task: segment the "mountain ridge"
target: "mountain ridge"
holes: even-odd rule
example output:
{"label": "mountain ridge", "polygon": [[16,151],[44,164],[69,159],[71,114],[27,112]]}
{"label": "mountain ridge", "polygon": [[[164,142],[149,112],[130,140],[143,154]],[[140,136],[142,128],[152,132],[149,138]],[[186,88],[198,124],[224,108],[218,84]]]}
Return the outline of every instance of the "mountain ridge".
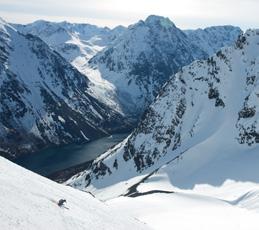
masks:
{"label": "mountain ridge", "polygon": [[48,45],[39,38],[32,35],[24,35],[18,32],[11,26],[7,23],[2,22],[0,26],[1,39],[0,70],[1,77],[0,84],[1,91],[0,100],[0,118],[1,154],[12,158],[28,152],[33,152],[39,149],[55,145],[86,141],[106,135],[116,129],[118,123],[122,128],[127,122],[123,116],[100,102],[90,94],[87,91],[90,82],[88,78],[77,70],[56,52],[50,49]]}

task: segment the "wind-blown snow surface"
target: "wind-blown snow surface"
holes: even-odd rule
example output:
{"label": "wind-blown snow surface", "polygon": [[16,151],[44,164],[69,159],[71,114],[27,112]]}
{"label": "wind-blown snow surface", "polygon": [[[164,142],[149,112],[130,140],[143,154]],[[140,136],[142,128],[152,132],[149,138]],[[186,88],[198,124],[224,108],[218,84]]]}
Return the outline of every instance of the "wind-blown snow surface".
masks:
{"label": "wind-blown snow surface", "polygon": [[0,153],[10,157],[16,157],[21,154],[53,145],[65,144],[73,142],[88,141],[105,135],[113,129],[122,125],[125,121],[124,117],[96,99],[88,90],[90,82],[88,78],[77,70],[69,63],[40,39],[32,35],[24,35],[20,33],[7,23],[2,20],[0,22],[0,126]]}
{"label": "wind-blown snow surface", "polygon": [[[126,216],[117,209],[111,208],[94,198],[90,194],[76,190],[70,187],[58,184],[47,179],[22,168],[0,157],[0,205],[0,230],[40,230],[53,229],[58,230],[71,229],[75,230],[86,229],[106,230],[149,229],[145,224],[131,217]],[[66,199],[67,202],[64,207],[60,207],[56,204],[60,199]]]}
{"label": "wind-blown snow surface", "polygon": [[143,221],[156,230],[172,229],[183,230],[217,230],[221,229],[234,230],[238,229],[241,230],[257,230],[259,226],[258,219],[259,213],[254,212],[233,206],[224,201],[210,197],[182,192],[178,192],[173,194],[159,193],[154,193],[149,195],[145,195],[133,198],[125,197],[120,197],[107,202],[108,205],[119,209],[124,213],[130,214]]}
{"label": "wind-blown snow surface", "polygon": [[[183,189],[192,189],[200,185],[207,184],[214,187],[222,186],[228,180],[259,184],[258,169],[259,162],[258,99],[259,59],[259,30],[250,30],[244,36],[240,36],[234,47],[223,49],[206,61],[197,61],[181,70],[163,89],[161,94],[148,110],[142,122],[128,138],[96,160],[91,170],[80,173],[71,179],[68,183],[81,189],[88,189],[104,199],[125,193],[131,186],[135,185],[148,175],[156,172],[168,175],[169,180],[173,186]],[[240,196],[247,192],[247,188],[240,192]]]}

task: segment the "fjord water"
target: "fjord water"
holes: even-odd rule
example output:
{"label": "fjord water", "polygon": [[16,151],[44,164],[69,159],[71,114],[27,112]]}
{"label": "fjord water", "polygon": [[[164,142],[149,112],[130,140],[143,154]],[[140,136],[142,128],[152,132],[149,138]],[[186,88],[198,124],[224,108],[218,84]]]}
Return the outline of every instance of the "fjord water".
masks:
{"label": "fjord water", "polygon": [[42,151],[19,158],[15,163],[16,163],[32,171],[42,175],[46,176],[58,171],[89,161],[91,161],[114,145],[118,143],[124,139],[129,134],[115,134],[108,137],[104,137],[94,141],[87,143],[79,145],[77,144],[73,144],[62,147],[51,148],[43,150]]}

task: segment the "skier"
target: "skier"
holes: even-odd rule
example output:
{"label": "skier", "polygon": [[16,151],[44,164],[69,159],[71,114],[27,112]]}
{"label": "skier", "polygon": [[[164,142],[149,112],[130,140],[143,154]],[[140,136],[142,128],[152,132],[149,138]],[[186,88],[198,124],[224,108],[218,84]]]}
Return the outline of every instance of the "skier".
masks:
{"label": "skier", "polygon": [[66,200],[64,199],[60,199],[58,202],[58,206],[61,207],[63,207],[66,202]]}

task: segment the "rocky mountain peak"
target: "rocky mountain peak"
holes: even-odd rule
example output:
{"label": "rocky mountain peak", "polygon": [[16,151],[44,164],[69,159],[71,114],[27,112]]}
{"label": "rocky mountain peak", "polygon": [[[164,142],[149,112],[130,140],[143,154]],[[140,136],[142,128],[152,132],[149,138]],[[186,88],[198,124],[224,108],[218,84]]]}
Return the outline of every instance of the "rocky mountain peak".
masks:
{"label": "rocky mountain peak", "polygon": [[150,26],[157,26],[159,25],[165,28],[177,27],[175,25],[169,18],[155,15],[151,15],[146,18],[145,23]]}

